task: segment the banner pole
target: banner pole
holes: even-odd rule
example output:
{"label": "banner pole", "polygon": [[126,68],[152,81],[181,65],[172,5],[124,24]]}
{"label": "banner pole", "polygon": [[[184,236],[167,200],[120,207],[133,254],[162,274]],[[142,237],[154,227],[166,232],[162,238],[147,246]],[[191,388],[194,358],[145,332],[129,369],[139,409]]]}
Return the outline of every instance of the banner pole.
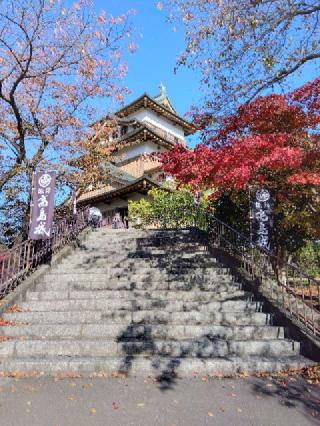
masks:
{"label": "banner pole", "polygon": [[32,176],[31,189],[30,204],[29,221],[28,238],[29,240],[29,231],[31,226],[33,210],[34,205],[33,201],[34,191],[34,187],[35,173],[33,170]]}

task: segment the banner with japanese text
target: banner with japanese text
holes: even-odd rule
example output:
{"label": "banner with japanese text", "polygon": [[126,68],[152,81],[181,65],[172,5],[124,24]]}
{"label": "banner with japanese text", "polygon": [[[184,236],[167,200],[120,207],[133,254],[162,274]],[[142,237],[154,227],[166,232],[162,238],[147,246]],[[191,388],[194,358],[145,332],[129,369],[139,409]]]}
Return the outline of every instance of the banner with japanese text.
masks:
{"label": "banner with japanese text", "polygon": [[72,210],[73,216],[76,216],[77,212],[77,203],[76,192],[74,189],[72,192]]}
{"label": "banner with japanese text", "polygon": [[270,191],[266,189],[261,189],[255,192],[255,197],[252,203],[253,222],[252,224],[253,238],[253,242],[258,246],[269,251],[272,249],[272,238],[273,216],[272,212],[273,208],[273,203]]}
{"label": "banner with japanese text", "polygon": [[35,172],[33,180],[32,209],[31,214],[31,218],[28,238],[32,240],[42,240],[51,238],[54,209],[54,195],[56,176],[56,172]]}

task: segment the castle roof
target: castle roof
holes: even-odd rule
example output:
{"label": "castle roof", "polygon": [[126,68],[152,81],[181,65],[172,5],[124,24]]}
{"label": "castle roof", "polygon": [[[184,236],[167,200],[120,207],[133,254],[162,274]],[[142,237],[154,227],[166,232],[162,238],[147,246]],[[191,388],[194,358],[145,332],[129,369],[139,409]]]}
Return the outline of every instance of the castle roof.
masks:
{"label": "castle roof", "polygon": [[137,178],[133,176],[126,172],[122,170],[118,167],[109,162],[106,163],[101,165],[108,173],[109,174],[109,178],[111,181],[115,181],[121,184],[125,184],[134,182]]}
{"label": "castle roof", "polygon": [[121,149],[122,145],[141,143],[141,140],[146,139],[152,139],[156,143],[161,146],[165,148],[171,149],[176,143],[184,143],[184,141],[168,132],[157,127],[152,125],[151,123],[143,122],[137,122],[138,127],[122,136],[121,138],[117,140],[117,149]]}
{"label": "castle roof", "polygon": [[102,201],[106,202],[118,197],[121,196],[127,195],[134,192],[140,192],[146,194],[151,188],[155,187],[159,187],[158,183],[146,177],[141,177],[126,185],[116,189],[110,189],[110,185],[107,185],[101,188],[86,192],[81,195],[77,201],[79,205],[84,205],[93,202]]}
{"label": "castle roof", "polygon": [[183,128],[186,136],[194,133],[198,130],[193,124],[186,120],[182,117],[178,115],[172,106],[170,101],[168,97],[163,93],[153,98],[146,93],[141,96],[115,113],[116,116],[122,119],[142,108],[149,108],[158,114],[162,115],[169,120],[175,123]]}

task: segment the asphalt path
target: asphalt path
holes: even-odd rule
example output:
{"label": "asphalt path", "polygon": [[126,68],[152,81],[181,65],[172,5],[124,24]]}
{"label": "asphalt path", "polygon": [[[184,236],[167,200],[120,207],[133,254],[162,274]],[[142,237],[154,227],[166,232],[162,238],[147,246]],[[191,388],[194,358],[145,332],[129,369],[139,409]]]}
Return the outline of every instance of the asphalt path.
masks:
{"label": "asphalt path", "polygon": [[224,426],[243,425],[266,426],[291,426],[320,425],[320,387],[309,383],[299,378],[284,378],[272,379],[266,378],[212,379],[200,376],[189,379],[164,379],[159,382],[152,378],[62,378],[34,378],[22,379],[0,378],[0,426],[63,426],[75,425],[79,426],[102,425],[122,426],[131,425],[181,426],[190,425],[218,425]]}

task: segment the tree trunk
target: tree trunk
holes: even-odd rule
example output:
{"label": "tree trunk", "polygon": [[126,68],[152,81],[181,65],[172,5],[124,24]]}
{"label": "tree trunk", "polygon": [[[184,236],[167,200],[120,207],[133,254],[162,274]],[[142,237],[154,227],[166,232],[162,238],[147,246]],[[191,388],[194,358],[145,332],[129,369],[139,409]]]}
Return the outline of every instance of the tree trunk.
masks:
{"label": "tree trunk", "polygon": [[273,269],[276,275],[278,282],[281,286],[287,286],[287,269],[286,265],[288,261],[288,253],[285,247],[281,246],[278,246],[275,250],[275,257],[272,261],[272,263]]}

